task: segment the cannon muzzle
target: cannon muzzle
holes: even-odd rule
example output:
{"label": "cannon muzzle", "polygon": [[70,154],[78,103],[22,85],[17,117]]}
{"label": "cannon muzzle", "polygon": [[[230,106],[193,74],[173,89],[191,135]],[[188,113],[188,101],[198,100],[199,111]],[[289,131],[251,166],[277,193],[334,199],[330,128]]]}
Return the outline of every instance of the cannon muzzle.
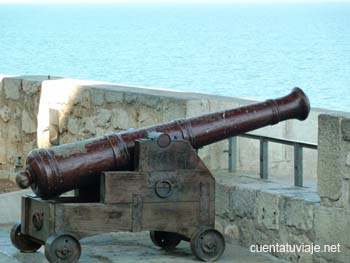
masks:
{"label": "cannon muzzle", "polygon": [[17,184],[23,188],[31,187],[36,194],[43,198],[55,197],[70,190],[77,189],[96,183],[100,172],[107,171],[132,169],[133,163],[135,141],[146,137],[149,132],[160,132],[168,134],[173,139],[181,139],[188,140],[191,144],[196,149],[215,142],[269,125],[272,125],[284,120],[291,119],[305,120],[309,114],[310,108],[309,100],[301,89],[295,88],[289,95],[280,98],[220,112],[212,113],[193,118],[177,120],[167,123],[134,130],[116,133],[63,145],[47,148],[36,149],[30,152],[27,158],[25,171],[17,175]]}

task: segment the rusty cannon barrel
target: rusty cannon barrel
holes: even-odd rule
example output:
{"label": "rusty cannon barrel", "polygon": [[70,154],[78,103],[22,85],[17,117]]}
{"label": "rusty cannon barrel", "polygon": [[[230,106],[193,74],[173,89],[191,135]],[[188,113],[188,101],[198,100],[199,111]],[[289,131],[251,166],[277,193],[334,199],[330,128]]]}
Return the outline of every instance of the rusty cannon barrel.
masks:
{"label": "rusty cannon barrel", "polygon": [[31,151],[27,157],[25,170],[17,175],[17,183],[22,189],[31,186],[35,194],[43,198],[50,198],[71,190],[80,188],[93,183],[101,171],[122,170],[132,169],[135,140],[147,137],[148,132],[160,132],[165,133],[176,139],[187,139],[195,149],[237,135],[262,127],[275,124],[281,121],[289,119],[296,119],[303,120],[307,118],[310,110],[309,100],[300,88],[296,88],[289,94],[280,98],[220,112],[212,113],[193,118],[176,120],[167,123],[134,130],[121,132],[49,148],[42,148]]}

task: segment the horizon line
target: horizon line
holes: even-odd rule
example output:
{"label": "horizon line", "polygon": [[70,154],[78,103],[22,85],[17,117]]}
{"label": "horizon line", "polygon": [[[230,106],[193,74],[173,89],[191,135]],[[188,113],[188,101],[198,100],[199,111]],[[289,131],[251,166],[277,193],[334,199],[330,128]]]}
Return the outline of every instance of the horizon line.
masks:
{"label": "horizon line", "polygon": [[47,1],[43,0],[0,0],[0,4],[126,4],[130,3],[137,4],[153,3],[162,4],[196,4],[233,4],[308,4],[331,3],[350,3],[350,0],[287,0],[99,0],[60,0]]}

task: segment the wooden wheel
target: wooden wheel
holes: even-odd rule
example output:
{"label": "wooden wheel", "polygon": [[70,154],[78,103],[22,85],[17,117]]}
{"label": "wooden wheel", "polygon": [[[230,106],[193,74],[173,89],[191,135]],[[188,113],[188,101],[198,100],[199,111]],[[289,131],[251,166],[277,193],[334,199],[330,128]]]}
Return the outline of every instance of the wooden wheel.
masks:
{"label": "wooden wheel", "polygon": [[12,227],[10,235],[11,241],[14,246],[19,250],[22,252],[27,253],[33,253],[39,249],[42,245],[41,244],[34,241],[27,236],[22,234],[21,231],[21,225],[22,224],[18,223]]}
{"label": "wooden wheel", "polygon": [[81,247],[79,242],[73,235],[63,234],[59,235],[55,234],[55,235],[50,236],[47,240],[45,244],[45,255],[50,263],[74,263],[78,261],[81,255]]}
{"label": "wooden wheel", "polygon": [[181,241],[182,240],[182,236],[178,234],[170,232],[158,231],[150,231],[150,237],[153,243],[157,246],[167,250],[171,250],[175,248]]}
{"label": "wooden wheel", "polygon": [[198,229],[192,237],[190,242],[191,246],[192,253],[199,259],[205,261],[214,261],[218,259],[223,253],[225,249],[225,241],[223,235],[218,231],[214,229],[207,228],[203,229]]}

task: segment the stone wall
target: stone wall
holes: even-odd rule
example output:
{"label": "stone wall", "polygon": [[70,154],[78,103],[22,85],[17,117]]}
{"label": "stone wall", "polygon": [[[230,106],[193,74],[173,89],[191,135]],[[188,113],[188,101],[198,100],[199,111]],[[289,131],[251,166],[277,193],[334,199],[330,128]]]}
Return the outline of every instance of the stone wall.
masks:
{"label": "stone wall", "polygon": [[319,147],[318,170],[318,189],[321,200],[321,206],[315,215],[315,241],[321,244],[330,243],[341,243],[342,253],[328,253],[320,255],[331,262],[350,262],[350,114],[334,115],[326,115],[324,114],[319,116]]}
{"label": "stone wall", "polygon": [[[69,79],[55,79],[44,77],[23,76],[6,78],[2,81],[1,106],[4,117],[1,121],[4,147],[1,159],[5,169],[12,167],[17,156],[26,156],[29,150],[38,144],[40,147],[75,141],[108,132],[141,127],[178,118],[190,117],[209,112],[227,109],[253,103],[254,101],[228,97],[172,91],[122,86],[109,83],[97,82]],[[253,133],[275,137],[312,142],[317,142],[317,115],[326,110],[313,109],[308,119],[303,122],[292,120],[254,131]],[[273,180],[281,177],[288,180],[287,184],[293,184],[293,148],[271,143],[269,147],[269,171]],[[238,143],[237,162],[239,171],[251,174],[259,174],[259,143],[255,140],[239,138]],[[228,145],[225,141],[200,149],[200,155],[211,169],[227,169],[227,155]],[[304,171],[305,177],[315,181],[316,173],[317,152],[312,150],[304,150]],[[17,109],[23,117],[17,114],[16,121],[6,120],[7,108],[12,115]],[[15,137],[19,130],[25,135],[8,139],[5,131],[15,130],[9,136]],[[8,98],[7,92],[13,92],[12,98]],[[24,123],[24,127],[26,131],[22,131],[22,119]]]}
{"label": "stone wall", "polygon": [[[216,205],[216,227],[225,234],[227,240],[238,240],[243,246],[250,247],[251,245],[300,244],[309,244],[313,243],[315,239],[314,220],[314,215],[319,206],[319,196],[316,192],[306,188],[293,188],[273,182],[268,182],[244,176],[240,176],[235,178],[229,177],[224,173],[215,172],[215,176],[217,180]],[[273,255],[279,258],[298,263],[313,263],[313,255],[306,253],[293,252],[289,253],[274,252]]]}
{"label": "stone wall", "polygon": [[48,77],[38,76],[15,77],[5,76],[0,76],[0,146],[0,162],[1,166],[0,170],[13,171],[15,162],[18,157],[25,158],[29,151],[37,147],[37,142],[36,138],[37,134],[37,117],[40,96],[41,82]]}
{"label": "stone wall", "polygon": [[271,253],[275,256],[297,263],[347,263],[350,259],[350,114],[334,115],[321,114],[319,118],[318,161],[318,187],[317,192],[307,188],[292,188],[272,182],[266,182],[243,176],[231,178],[224,173],[216,173],[217,185],[216,209],[217,215],[217,227],[230,239],[237,239],[245,246],[257,245],[288,244],[313,244],[318,245],[323,249],[324,245],[339,246],[341,252],[297,253]]}
{"label": "stone wall", "polygon": [[[142,127],[169,121],[180,118],[186,118],[213,111],[236,107],[237,103],[227,98],[179,92],[119,86],[106,83],[100,83],[67,79],[43,81],[38,118],[38,143],[40,147],[44,147],[71,142],[104,134],[110,132]],[[201,149],[200,154],[207,165],[213,169],[227,168],[228,159],[227,150],[227,141],[223,141]]]}
{"label": "stone wall", "polygon": [[[38,135],[40,146],[48,146],[58,143],[64,143],[91,137],[109,132],[142,127],[173,120],[179,118],[186,118],[200,115],[200,114],[228,109],[254,103],[254,101],[226,97],[165,90],[160,90],[122,86],[106,83],[67,79],[45,81],[42,86],[42,93],[38,120],[39,124]],[[307,120],[303,122],[292,120],[257,130],[251,133],[275,137],[317,143],[317,115],[325,110],[314,109]],[[269,171],[273,178],[288,177],[289,184],[293,184],[293,148],[271,143],[269,159],[270,167]],[[258,174],[259,168],[259,142],[249,139],[239,138],[237,157],[238,170],[253,174]],[[228,160],[227,152],[228,148],[227,140],[200,149],[200,155],[208,166],[212,169],[226,169]],[[304,173],[306,177],[316,181],[317,151],[305,150],[304,156],[305,160]]]}

